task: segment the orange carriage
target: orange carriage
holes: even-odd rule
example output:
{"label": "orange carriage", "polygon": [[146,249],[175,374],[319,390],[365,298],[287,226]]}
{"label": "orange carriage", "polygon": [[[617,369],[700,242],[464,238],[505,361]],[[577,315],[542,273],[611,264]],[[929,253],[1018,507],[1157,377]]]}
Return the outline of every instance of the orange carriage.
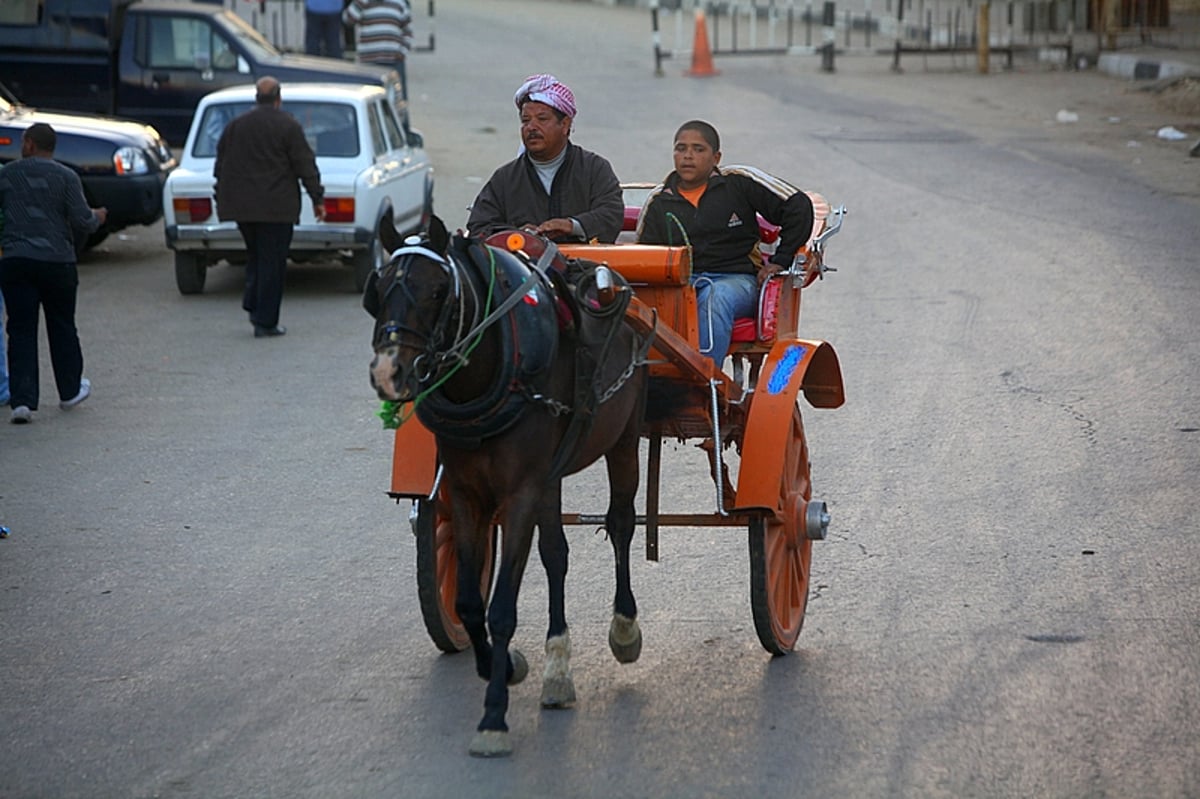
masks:
{"label": "orange carriage", "polygon": [[[634,292],[625,320],[639,332],[655,336],[649,357],[650,386],[641,434],[647,441],[645,512],[636,519],[645,529],[647,559],[657,560],[660,527],[743,527],[748,530],[752,612],[759,641],[773,655],[792,651],[803,624],[810,587],[812,543],[825,538],[830,518],[825,502],[813,498],[808,447],[798,400],[801,394],[813,408],[838,408],[845,400],[838,358],[831,344],[798,336],[802,290],[830,269],[824,265],[824,245],[840,228],[845,212],[813,194],[816,221],[812,237],[788,270],[778,271],[763,280],[758,319],[737,320],[730,352],[734,373],[719,371],[699,348],[700,327],[688,248],[631,244],[559,246],[560,255],[604,265],[620,273]],[[447,505],[439,499],[439,468],[434,437],[414,416],[396,430],[390,497],[413,500],[410,519],[417,542],[418,593],[426,628],[436,646],[449,653],[471,646],[456,612],[457,560]],[[715,487],[716,509],[710,513],[663,513],[659,506],[663,439],[698,440],[708,456]],[[545,240],[515,231],[488,242],[537,259],[547,247]],[[604,514],[563,513],[564,525],[604,525]],[[724,453],[732,447],[741,455],[735,485],[730,479]],[[760,219],[763,246],[769,247],[777,232]],[[493,570],[485,569],[481,581],[482,594],[488,596]],[[625,217],[627,230],[636,225],[636,210]],[[498,531],[493,525],[492,560]]]}

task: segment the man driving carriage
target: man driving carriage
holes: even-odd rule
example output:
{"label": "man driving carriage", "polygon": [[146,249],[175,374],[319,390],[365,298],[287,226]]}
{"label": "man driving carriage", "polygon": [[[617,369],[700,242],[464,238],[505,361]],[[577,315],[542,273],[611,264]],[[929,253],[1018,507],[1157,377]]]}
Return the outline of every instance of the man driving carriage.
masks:
{"label": "man driving carriage", "polygon": [[624,208],[621,187],[608,160],[569,141],[576,113],[575,97],[570,89],[551,75],[541,74],[528,77],[515,94],[514,101],[519,111],[522,152],[513,160],[496,169],[473,203],[466,227],[471,234],[485,237],[502,230],[525,229],[559,242],[614,242],[622,229]]}
{"label": "man driving carriage", "polygon": [[696,289],[701,349],[720,369],[728,351],[735,319],[757,316],[759,273],[764,267],[760,253],[757,214],[781,228],[778,246],[769,263],[780,268],[790,268],[795,253],[808,241],[814,225],[814,207],[809,195],[786,182],[751,166],[719,168],[721,156],[719,134],[710,123],[693,119],[681,125],[674,136],[674,169],[647,199],[638,224],[637,239],[639,243],[676,246],[690,244],[692,251],[692,283]]}

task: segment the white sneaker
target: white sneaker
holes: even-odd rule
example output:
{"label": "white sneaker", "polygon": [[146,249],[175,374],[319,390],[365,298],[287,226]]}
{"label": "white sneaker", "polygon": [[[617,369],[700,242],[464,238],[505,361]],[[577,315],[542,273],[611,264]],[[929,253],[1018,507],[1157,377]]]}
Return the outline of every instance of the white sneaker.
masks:
{"label": "white sneaker", "polygon": [[79,391],[77,395],[71,399],[59,402],[61,410],[70,410],[85,400],[90,396],[91,386],[90,381],[86,378],[81,378]]}
{"label": "white sneaker", "polygon": [[21,405],[13,408],[10,421],[14,424],[28,424],[31,420],[31,410],[26,406]]}

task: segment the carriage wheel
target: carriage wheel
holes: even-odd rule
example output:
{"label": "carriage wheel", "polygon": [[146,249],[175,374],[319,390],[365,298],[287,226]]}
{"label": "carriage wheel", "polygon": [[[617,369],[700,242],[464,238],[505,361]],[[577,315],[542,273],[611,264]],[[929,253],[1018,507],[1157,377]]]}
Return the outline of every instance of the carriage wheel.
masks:
{"label": "carriage wheel", "polygon": [[[437,501],[417,500],[417,512],[415,533],[417,541],[417,573],[418,595],[425,626],[434,644],[443,652],[454,653],[467,649],[470,645],[469,637],[455,610],[458,564],[449,509],[440,496]],[[485,600],[489,597],[493,577],[498,528],[493,524],[489,541],[489,548],[480,584],[481,593]]]}
{"label": "carriage wheel", "polygon": [[751,580],[751,602],[756,631],[764,648],[776,655],[788,654],[793,648],[803,624],[809,591],[812,542],[805,533],[806,506],[811,494],[809,456],[799,409],[794,407],[791,428],[780,481],[780,505],[778,514],[752,519],[749,528],[749,545]]}

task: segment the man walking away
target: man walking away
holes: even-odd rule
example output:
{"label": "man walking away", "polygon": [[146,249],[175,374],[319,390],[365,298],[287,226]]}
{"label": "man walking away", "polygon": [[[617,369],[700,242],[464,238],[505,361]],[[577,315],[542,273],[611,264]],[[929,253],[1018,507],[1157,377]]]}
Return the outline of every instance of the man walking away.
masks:
{"label": "man walking away", "polygon": [[89,208],[77,173],[52,159],[58,139],[51,125],[37,122],[24,131],[21,148],[22,158],[0,169],[0,206],[5,222],[0,238],[0,287],[8,313],[8,349],[11,421],[16,424],[29,423],[39,403],[38,348],[38,307],[45,315],[52,367],[62,410],[70,410],[90,396],[90,383],[83,375],[83,357],[75,321],[78,280],[75,239],[94,232],[106,221],[106,208]]}
{"label": "man walking away", "polygon": [[267,75],[256,83],[256,106],[228,123],[218,142],[214,170],[218,219],[236,222],[247,247],[246,281],[242,307],[249,313],[256,337],[283,336],[287,330],[278,324],[289,248],[301,208],[300,182],[310,196],[317,221],[324,221],[323,189],[315,156],[298,121],[281,109],[281,88],[278,80]]}

